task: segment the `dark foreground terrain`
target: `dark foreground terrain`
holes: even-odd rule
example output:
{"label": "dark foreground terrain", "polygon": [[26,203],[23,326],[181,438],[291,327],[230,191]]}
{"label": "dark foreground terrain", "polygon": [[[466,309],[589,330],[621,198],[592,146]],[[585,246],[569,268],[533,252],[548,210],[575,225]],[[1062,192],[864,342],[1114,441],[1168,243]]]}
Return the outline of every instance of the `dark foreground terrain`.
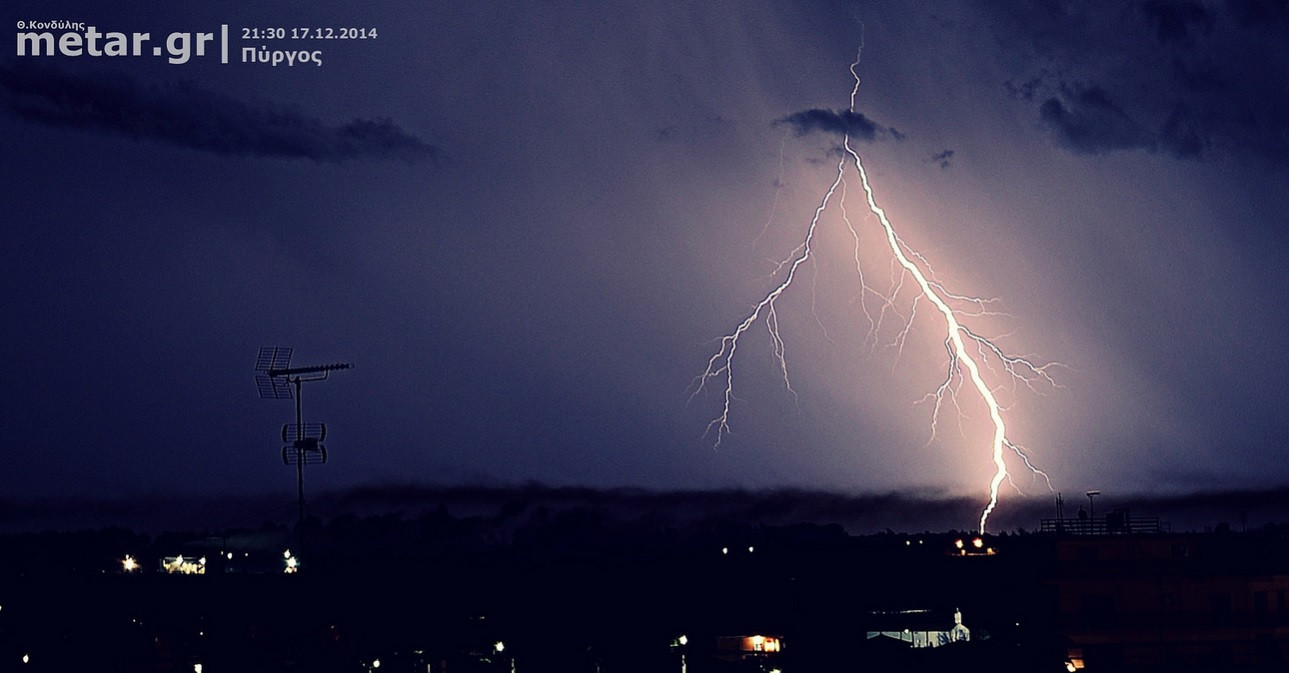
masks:
{"label": "dark foreground terrain", "polygon": [[[1031,533],[974,538],[961,533],[849,535],[838,526],[719,524],[679,528],[662,521],[609,522],[589,508],[527,515],[458,519],[441,510],[415,516],[341,517],[294,531],[282,527],[151,538],[120,530],[0,536],[0,670],[95,671],[511,671],[627,672],[941,670],[987,666],[991,671],[1284,670],[1289,657],[1289,549],[1281,532],[1189,534]],[[910,648],[915,631],[935,635],[952,628],[956,611],[971,640],[929,648]],[[202,574],[168,574],[179,555]],[[285,573],[287,548],[300,559],[299,573]],[[139,563],[138,570],[125,571],[126,554]]]}

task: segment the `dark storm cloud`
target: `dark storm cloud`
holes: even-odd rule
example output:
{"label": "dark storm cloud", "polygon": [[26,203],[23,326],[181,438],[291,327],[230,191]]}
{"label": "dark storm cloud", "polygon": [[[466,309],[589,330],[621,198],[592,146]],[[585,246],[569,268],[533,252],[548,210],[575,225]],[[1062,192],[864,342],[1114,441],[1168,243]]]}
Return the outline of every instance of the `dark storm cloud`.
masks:
{"label": "dark storm cloud", "polygon": [[873,141],[881,133],[889,133],[898,140],[903,139],[904,135],[894,128],[884,128],[874,122],[861,113],[848,110],[837,111],[814,108],[791,114],[775,121],[774,126],[786,125],[793,129],[797,136],[802,136],[817,132],[841,135],[847,134],[866,141]]}
{"label": "dark storm cloud", "polygon": [[0,66],[0,94],[3,107],[18,118],[51,126],[78,129],[141,140],[150,140],[221,154],[299,158],[335,162],[357,159],[395,159],[409,162],[437,157],[438,150],[383,119],[358,119],[340,126],[331,126],[294,110],[252,105],[187,82],[147,86],[124,74],[71,74],[52,67],[35,67],[8,62]]}
{"label": "dark storm cloud", "polygon": [[[1047,97],[1038,108],[1039,120],[1051,133],[1057,145],[1077,154],[1099,155],[1116,151],[1140,149],[1166,153],[1180,159],[1199,159],[1203,157],[1206,143],[1186,105],[1178,103],[1158,130],[1146,128],[1113,101],[1105,90],[1099,86],[1062,85],[1062,95]],[[1015,97],[1030,100],[1042,85],[1041,78],[1018,85],[1008,83],[1009,92]]]}
{"label": "dark storm cloud", "polygon": [[993,19],[1001,44],[1019,56],[1017,76],[1005,85],[1014,98],[1038,105],[1035,113],[1060,147],[1082,155],[1137,150],[1165,153],[1180,159],[1205,159],[1221,156],[1247,158],[1255,156],[1283,165],[1289,155],[1289,98],[1272,94],[1289,78],[1289,55],[1281,47],[1289,33],[1289,5],[1255,0],[1231,0],[1223,4],[1145,0],[1125,9],[1112,3],[978,3]]}
{"label": "dark storm cloud", "polygon": [[1115,150],[1130,149],[1154,146],[1153,136],[1110,101],[1105,92],[1097,86],[1074,92],[1065,102],[1054,97],[1043,102],[1039,109],[1040,120],[1051,130],[1058,144],[1076,153],[1099,154]]}
{"label": "dark storm cloud", "polygon": [[1242,26],[1259,28],[1284,33],[1289,33],[1289,4],[1281,0],[1227,0],[1225,5],[1235,18]]}
{"label": "dark storm cloud", "polygon": [[1049,98],[1039,106],[1039,120],[1051,131],[1057,144],[1073,152],[1083,154],[1103,154],[1118,150],[1144,149],[1167,153],[1179,159],[1202,159],[1205,143],[1185,105],[1179,103],[1158,131],[1149,130],[1143,127],[1110,100],[1105,91],[1095,86],[1080,90],[1063,99],[1055,97]]}
{"label": "dark storm cloud", "polygon": [[1143,4],[1142,10],[1146,17],[1155,25],[1158,37],[1163,42],[1186,43],[1197,33],[1206,33],[1212,30],[1215,18],[1213,13],[1202,4],[1193,2],[1163,2],[1156,0],[1151,0]]}

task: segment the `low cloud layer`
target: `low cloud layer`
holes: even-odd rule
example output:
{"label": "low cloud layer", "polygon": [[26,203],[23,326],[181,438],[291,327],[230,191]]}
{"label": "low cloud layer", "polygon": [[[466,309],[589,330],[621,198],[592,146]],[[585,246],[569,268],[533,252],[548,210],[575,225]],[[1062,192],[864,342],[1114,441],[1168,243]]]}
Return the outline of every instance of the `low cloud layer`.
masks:
{"label": "low cloud layer", "polygon": [[[969,528],[980,515],[981,499],[928,492],[900,492],[853,494],[798,489],[678,491],[554,487],[533,483],[510,486],[379,485],[317,494],[310,499],[311,513],[325,521],[337,516],[418,516],[441,509],[457,517],[482,517],[499,521],[527,517],[537,512],[594,511],[607,522],[652,521],[679,529],[721,529],[731,524],[783,526],[799,524],[835,525],[856,536],[891,530],[909,533]],[[6,499],[0,502],[0,533],[121,527],[154,534],[167,531],[220,530],[294,523],[296,511],[292,494],[247,496],[175,496],[93,501],[75,498]],[[1125,509],[1134,517],[1156,518],[1171,531],[1256,528],[1289,521],[1289,487],[1212,491],[1189,494],[1157,495],[1106,493],[1096,504],[1096,513]],[[1054,497],[1018,498],[1012,497],[991,516],[991,531],[1039,530],[1041,520],[1054,517]],[[1085,501],[1078,495],[1066,495],[1065,517],[1073,517]]]}
{"label": "low cloud layer", "polygon": [[814,108],[791,114],[773,122],[777,126],[785,125],[793,129],[797,136],[802,136],[817,132],[839,135],[846,135],[866,141],[872,141],[886,134],[897,139],[902,139],[902,135],[898,130],[881,126],[861,113],[848,110],[835,111],[824,109]]}
{"label": "low cloud layer", "polygon": [[341,162],[359,159],[391,159],[412,162],[438,157],[438,149],[403,131],[389,119],[358,119],[335,127],[295,110],[250,104],[186,81],[147,86],[127,75],[98,73],[73,74],[51,67],[35,67],[8,62],[0,66],[0,105],[12,115],[31,122],[141,140],[147,140],[221,154],[309,159],[320,162]]}

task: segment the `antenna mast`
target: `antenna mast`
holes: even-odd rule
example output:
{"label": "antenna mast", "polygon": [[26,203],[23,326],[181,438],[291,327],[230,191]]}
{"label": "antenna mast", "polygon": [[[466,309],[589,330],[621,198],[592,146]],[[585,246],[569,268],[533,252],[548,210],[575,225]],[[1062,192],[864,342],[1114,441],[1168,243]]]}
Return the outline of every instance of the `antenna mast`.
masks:
{"label": "antenna mast", "polygon": [[268,399],[295,399],[295,423],[283,425],[281,437],[284,444],[281,451],[283,464],[296,466],[298,498],[298,526],[301,550],[303,546],[303,527],[306,514],[303,475],[304,464],[324,464],[328,461],[326,448],[321,442],[326,437],[326,426],[322,423],[304,423],[302,415],[302,384],[306,382],[325,380],[331,371],[353,368],[351,363],[337,363],[298,367],[289,367],[293,349],[284,347],[264,347],[259,350],[256,365],[256,382],[260,397]]}

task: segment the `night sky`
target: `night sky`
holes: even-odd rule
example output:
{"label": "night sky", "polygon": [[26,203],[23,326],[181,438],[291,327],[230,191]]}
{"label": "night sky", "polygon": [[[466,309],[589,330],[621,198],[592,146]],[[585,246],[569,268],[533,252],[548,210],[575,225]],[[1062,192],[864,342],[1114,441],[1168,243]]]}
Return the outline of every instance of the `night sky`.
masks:
{"label": "night sky", "polygon": [[[280,463],[280,425],[293,419],[291,402],[258,399],[253,368],[259,346],[293,346],[295,365],[353,362],[354,368],[304,387],[305,420],[327,422],[330,463],[307,474],[311,491],[388,484],[519,484],[660,489],[797,488],[853,493],[902,492],[983,497],[991,471],[983,410],[965,394],[942,412],[932,441],[930,394],[946,375],[943,322],[923,301],[905,337],[894,313],[872,331],[863,311],[879,312],[880,298],[858,291],[854,242],[834,201],[821,217],[813,257],[776,306],[792,390],[785,388],[764,322],[747,331],[735,361],[731,433],[717,449],[706,425],[721,411],[718,389],[691,396],[694,381],[728,335],[777,282],[835,175],[843,130],[864,159],[878,203],[950,291],[998,299],[993,314],[963,320],[1010,352],[1052,363],[1057,386],[999,386],[1011,435],[1064,492],[1174,493],[1289,484],[1285,280],[1289,259],[1289,6],[1267,0],[1149,2],[561,3],[191,3],[9,3],[2,13],[11,36],[0,66],[4,223],[0,249],[0,494],[12,498],[294,493],[294,474]],[[150,32],[155,46],[175,31],[229,32],[230,64],[210,55],[171,65],[164,56],[16,56],[17,22],[79,21],[103,31]],[[859,233],[865,282],[885,293],[899,281],[851,170],[844,204]],[[375,28],[374,40],[243,39],[243,28]],[[241,63],[245,47],[320,50],[322,65]],[[1002,499],[1048,494],[1017,462]],[[846,113],[859,47],[856,113]],[[912,294],[906,285],[893,307],[908,318]]]}

